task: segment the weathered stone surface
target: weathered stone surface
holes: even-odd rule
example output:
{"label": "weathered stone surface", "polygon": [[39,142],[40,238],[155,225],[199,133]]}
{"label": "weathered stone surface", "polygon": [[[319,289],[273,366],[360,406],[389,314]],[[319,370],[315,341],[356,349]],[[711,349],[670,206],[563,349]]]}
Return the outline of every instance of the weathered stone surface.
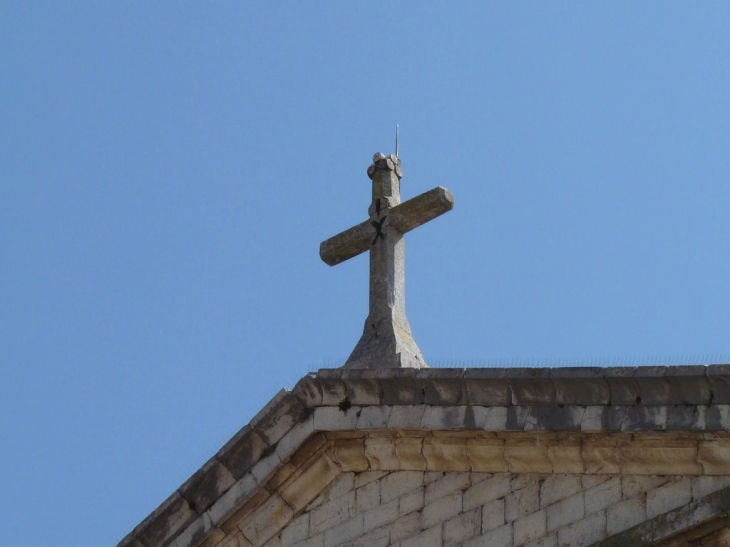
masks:
{"label": "weathered stone surface", "polygon": [[176,491],[152,514],[140,526],[136,534],[137,538],[145,545],[162,545],[173,539],[197,518],[197,514],[191,509],[188,502]]}
{"label": "weathered stone surface", "polygon": [[217,455],[217,459],[230,471],[234,478],[238,479],[246,473],[265,453],[269,451],[269,446],[257,432],[246,426],[238,433],[221,449]]}
{"label": "weathered stone surface", "polygon": [[216,459],[214,458],[209,461],[180,487],[179,491],[182,497],[189,503],[190,507],[200,515],[205,511],[225,492],[236,482],[230,472]]}
{"label": "weathered stone surface", "polygon": [[422,224],[448,211],[453,207],[454,199],[450,192],[443,188],[437,188],[401,204],[400,195],[400,180],[395,168],[401,164],[397,157],[376,159],[368,170],[368,174],[372,180],[372,202],[368,212],[369,220],[353,227],[323,242],[320,246],[320,256],[328,265],[335,265],[370,249],[370,285],[369,314],[365,322],[362,336],[345,364],[345,368],[364,369],[402,367],[421,368],[427,366],[419,348],[413,339],[405,310],[404,271],[404,234]]}

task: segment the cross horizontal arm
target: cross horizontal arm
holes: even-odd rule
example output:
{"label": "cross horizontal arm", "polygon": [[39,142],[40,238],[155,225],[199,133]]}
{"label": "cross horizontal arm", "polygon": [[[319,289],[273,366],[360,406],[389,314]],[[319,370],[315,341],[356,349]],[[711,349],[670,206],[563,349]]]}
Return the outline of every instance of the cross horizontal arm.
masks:
{"label": "cross horizontal arm", "polygon": [[448,189],[441,187],[436,187],[397,206],[390,210],[389,214],[390,218],[390,225],[395,227],[398,231],[404,234],[433,219],[453,209],[454,203],[454,198],[452,193]]}
{"label": "cross horizontal arm", "polygon": [[370,219],[360,224],[350,228],[324,241],[320,245],[320,257],[328,265],[333,266],[358,255],[368,250],[372,241],[374,228],[372,227]]}
{"label": "cross horizontal arm", "polygon": [[[387,210],[387,223],[403,234],[451,210],[454,205],[454,197],[448,189],[441,187],[437,187],[405,202]],[[367,220],[332,237],[322,242],[320,246],[320,257],[326,264],[333,266],[358,255],[368,250],[372,244],[374,232],[374,228],[371,221]]]}

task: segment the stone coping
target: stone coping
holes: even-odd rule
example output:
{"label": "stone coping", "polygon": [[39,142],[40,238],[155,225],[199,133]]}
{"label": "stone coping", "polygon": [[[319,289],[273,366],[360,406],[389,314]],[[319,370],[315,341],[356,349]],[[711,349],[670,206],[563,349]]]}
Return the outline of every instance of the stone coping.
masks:
{"label": "stone coping", "polygon": [[283,388],[263,409],[172,495],[120,542],[118,547],[143,547],[203,545],[204,535],[188,533],[191,527],[202,530],[217,529],[210,509],[224,497],[239,498],[242,492],[264,487],[273,475],[293,467],[292,459],[324,432],[353,432],[357,437],[362,431],[413,432],[422,436],[437,432],[527,432],[534,435],[546,432],[570,432],[581,436],[616,432],[649,433],[675,431],[697,436],[719,434],[730,427],[730,365],[666,367],[637,367],[405,369],[322,369],[301,379],[291,392]]}

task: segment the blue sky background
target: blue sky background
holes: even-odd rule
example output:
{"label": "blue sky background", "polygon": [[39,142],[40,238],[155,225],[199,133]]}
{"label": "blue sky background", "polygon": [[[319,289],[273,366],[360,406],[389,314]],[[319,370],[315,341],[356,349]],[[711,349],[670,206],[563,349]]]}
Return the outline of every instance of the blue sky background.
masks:
{"label": "blue sky background", "polygon": [[374,151],[393,152],[395,123],[400,126],[404,199],[442,184],[456,196],[455,210],[407,235],[407,307],[412,330],[427,360],[444,365],[672,364],[730,362],[730,5],[726,2],[457,3],[413,2],[5,2],[0,3],[0,525],[2,545],[113,546],[173,491],[284,386],[290,387],[309,370],[342,364],[358,340],[367,311],[367,256],[330,268],[318,259],[319,242],[365,219],[371,191],[366,171]]}

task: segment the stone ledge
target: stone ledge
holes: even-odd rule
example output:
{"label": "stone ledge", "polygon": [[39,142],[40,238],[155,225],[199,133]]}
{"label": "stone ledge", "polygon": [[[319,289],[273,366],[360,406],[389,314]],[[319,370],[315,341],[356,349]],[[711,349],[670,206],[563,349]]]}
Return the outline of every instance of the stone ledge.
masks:
{"label": "stone ledge", "polygon": [[[551,406],[556,404],[650,406],[677,404],[682,405],[730,404],[730,367],[725,365],[693,365],[672,367],[631,367],[601,368],[597,367],[472,369],[321,369],[307,380],[331,396],[322,398],[321,404],[337,406],[346,398],[354,405],[374,404],[377,397],[382,404],[480,405]],[[365,391],[358,385],[364,383],[369,387]]]}

